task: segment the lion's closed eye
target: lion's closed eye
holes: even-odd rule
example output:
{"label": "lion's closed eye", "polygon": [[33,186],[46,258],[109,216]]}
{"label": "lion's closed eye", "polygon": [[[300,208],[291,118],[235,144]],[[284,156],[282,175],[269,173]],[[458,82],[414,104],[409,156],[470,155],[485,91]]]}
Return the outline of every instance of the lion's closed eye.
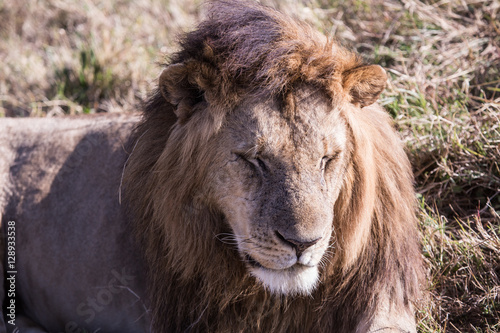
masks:
{"label": "lion's closed eye", "polygon": [[326,171],[330,165],[330,164],[334,163],[337,157],[338,157],[338,153],[334,154],[332,154],[325,156],[321,159],[320,167],[322,172]]}
{"label": "lion's closed eye", "polygon": [[235,153],[236,158],[239,160],[244,164],[249,167],[253,170],[257,172],[263,173],[269,171],[268,167],[264,161],[258,156],[250,156],[246,154],[242,153]]}

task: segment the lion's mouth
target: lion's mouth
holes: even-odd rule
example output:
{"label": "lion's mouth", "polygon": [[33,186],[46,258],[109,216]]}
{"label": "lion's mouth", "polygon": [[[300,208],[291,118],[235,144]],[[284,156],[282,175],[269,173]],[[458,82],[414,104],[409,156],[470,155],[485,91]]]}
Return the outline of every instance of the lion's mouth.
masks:
{"label": "lion's mouth", "polygon": [[288,267],[281,269],[274,269],[263,266],[263,265],[253,258],[248,254],[245,254],[245,263],[247,263],[250,267],[255,268],[263,269],[271,271],[280,271],[285,270],[302,268],[309,267],[314,267],[312,266],[308,266],[297,262],[289,267]]}
{"label": "lion's mouth", "polygon": [[250,274],[259,280],[267,290],[274,294],[287,295],[298,295],[296,294],[306,295],[310,294],[314,289],[317,284],[319,276],[318,268],[316,266],[312,267],[297,263],[282,269],[277,269],[267,268],[248,254],[244,254],[244,260],[248,267]]}

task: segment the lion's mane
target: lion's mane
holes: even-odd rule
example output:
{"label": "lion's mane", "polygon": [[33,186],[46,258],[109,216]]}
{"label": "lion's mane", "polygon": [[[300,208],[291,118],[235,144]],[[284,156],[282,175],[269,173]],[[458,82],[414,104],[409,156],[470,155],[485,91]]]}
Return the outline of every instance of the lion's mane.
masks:
{"label": "lion's mane", "polygon": [[[334,100],[346,97],[342,73],[361,65],[360,58],[310,28],[275,11],[253,3],[217,1],[213,3],[207,20],[181,40],[181,48],[168,64],[185,63],[193,74],[190,78],[179,76],[175,107],[156,90],[147,103],[143,119],[135,131],[134,148],[126,167],[124,187],[127,202],[135,219],[134,223],[149,268],[150,294],[155,328],[157,332],[180,331],[232,332],[240,330],[274,332],[309,332],[332,331],[345,332],[354,329],[360,318],[372,316],[383,294],[390,295],[395,306],[408,307],[410,302],[418,298],[422,267],[416,224],[413,180],[410,165],[387,115],[376,107],[350,110],[342,113],[349,130],[349,164],[340,196],[335,206],[334,234],[331,241],[336,247],[321,270],[321,283],[311,296],[277,297],[264,290],[247,272],[235,249],[217,240],[216,235],[231,232],[222,215],[212,205],[199,205],[211,149],[207,143],[209,137],[220,128],[226,114],[246,95],[273,96],[283,94],[299,80],[325,89]],[[215,106],[210,113],[196,112],[206,107],[208,103]]]}

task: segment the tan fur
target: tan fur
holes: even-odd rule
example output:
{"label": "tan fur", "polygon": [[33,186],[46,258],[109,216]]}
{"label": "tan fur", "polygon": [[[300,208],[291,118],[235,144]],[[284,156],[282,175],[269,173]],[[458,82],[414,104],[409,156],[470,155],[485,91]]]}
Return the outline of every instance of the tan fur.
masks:
{"label": "tan fur", "polygon": [[[373,103],[385,85],[385,72],[378,67],[364,66],[357,56],[303,24],[254,3],[218,1],[214,3],[209,19],[181,41],[181,51],[173,57],[161,76],[159,89],[149,101],[144,118],[135,133],[136,146],[127,164],[124,184],[128,203],[135,218],[136,231],[144,247],[149,273],[154,326],[159,332],[188,330],[218,332],[248,331],[277,332],[362,332],[377,329],[415,331],[412,302],[418,298],[422,267],[417,236],[412,175],[408,160],[385,112]],[[229,160],[222,158],[225,137],[240,112],[248,122],[278,111],[282,114],[269,119],[290,127],[307,128],[307,111],[329,103],[333,125],[345,131],[347,140],[337,163],[341,177],[330,181],[339,190],[330,196],[337,199],[329,209],[333,210],[330,250],[325,253],[320,272],[320,283],[310,296],[290,295],[273,295],[248,273],[248,267],[235,248],[217,240],[219,234],[234,234],[234,227],[242,227],[229,220],[222,199],[213,194],[223,190],[212,184],[225,181],[212,179]],[[301,168],[304,164],[294,164],[294,155],[305,156],[306,148],[299,144],[308,137],[299,130],[296,139],[291,131],[282,147],[282,155],[275,158]],[[310,197],[300,205],[302,213],[308,200],[313,203],[310,212],[329,210],[314,197]],[[299,220],[298,230],[313,230],[314,222],[301,227]],[[301,102],[301,94],[315,95],[309,102]],[[275,200],[276,193],[268,193],[268,200]],[[292,175],[301,178],[306,169]],[[290,150],[286,147],[298,147],[304,150]],[[307,212],[298,219],[307,219]]]}

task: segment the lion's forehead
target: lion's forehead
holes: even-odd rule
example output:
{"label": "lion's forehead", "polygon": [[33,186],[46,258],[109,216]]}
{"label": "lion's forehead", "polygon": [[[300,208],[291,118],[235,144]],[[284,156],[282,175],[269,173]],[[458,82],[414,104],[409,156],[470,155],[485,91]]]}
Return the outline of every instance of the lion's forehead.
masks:
{"label": "lion's forehead", "polygon": [[264,101],[251,100],[244,103],[237,109],[234,115],[235,119],[232,133],[235,143],[241,151],[248,151],[260,155],[284,155],[317,159],[319,154],[333,154],[342,149],[346,141],[346,126],[340,115],[339,111],[333,106],[330,99],[324,94],[307,87],[298,90],[287,100],[293,100],[284,105],[283,101],[272,99]]}

